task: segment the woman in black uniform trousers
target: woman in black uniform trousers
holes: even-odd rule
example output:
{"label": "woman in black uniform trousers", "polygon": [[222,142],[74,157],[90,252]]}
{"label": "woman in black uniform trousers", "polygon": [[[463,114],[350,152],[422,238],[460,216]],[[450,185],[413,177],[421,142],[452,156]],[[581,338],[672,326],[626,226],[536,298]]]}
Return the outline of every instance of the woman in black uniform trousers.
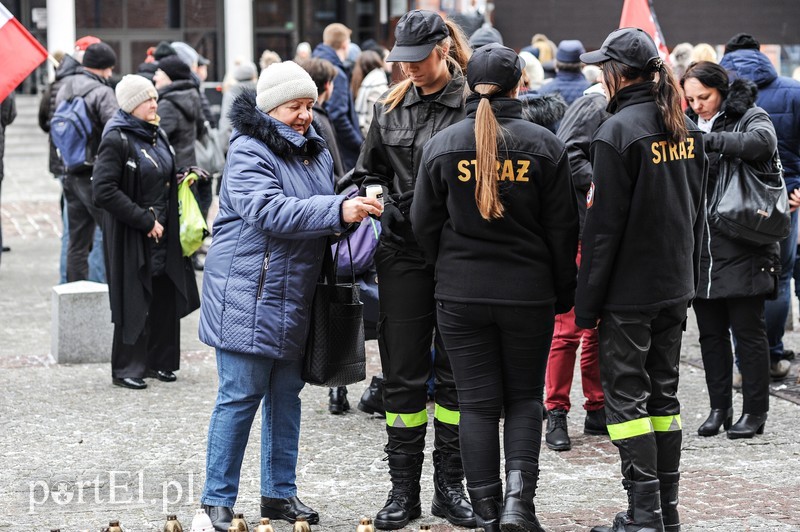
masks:
{"label": "woman in black uniform trousers", "polygon": [[598,327],[600,366],[609,436],[620,452],[624,488],[628,491],[628,510],[617,515],[611,527],[594,527],[593,532],[679,530],[677,503],[681,439],[680,404],[677,397],[679,355],[688,304],[694,296],[699,277],[698,267],[704,224],[704,205],[707,164],[701,130],[682,113],[678,85],[649,35],[637,28],[623,28],[610,33],[599,50],[581,55],[581,62],[600,65],[612,116],[597,129],[590,148],[593,176],[588,198],[575,305],[576,325],[585,328]]}
{"label": "woman in black uniform trousers", "polygon": [[[553,331],[554,315],[571,309],[575,291],[578,218],[565,144],[549,131],[522,118],[522,104],[516,97],[523,64],[514,51],[496,43],[476,49],[467,67],[467,81],[472,93],[467,100],[467,119],[441,132],[424,147],[411,215],[414,232],[428,259],[435,263],[438,325],[452,364],[461,410],[461,450],[469,493],[479,524],[488,532],[542,530],[535,515],[534,500],[539,471],[545,369]],[[506,492],[504,501],[500,475],[499,419],[505,408],[504,437]]]}
{"label": "woman in black uniform trousers", "polygon": [[379,282],[379,313],[378,339],[385,382],[384,397],[388,439],[386,447],[392,488],[384,508],[376,514],[375,527],[381,529],[399,529],[421,515],[420,479],[428,418],[426,382],[433,371],[436,381],[434,424],[434,493],[431,512],[458,526],[475,527],[475,519],[463,487],[463,475],[458,438],[459,412],[457,395],[447,354],[437,334],[435,363],[431,362],[430,350],[435,323],[435,304],[433,296],[433,271],[414,238],[408,214],[413,199],[415,178],[423,145],[440,131],[464,118],[464,69],[469,56],[469,45],[458,26],[432,11],[414,10],[401,17],[395,30],[396,44],[387,59],[398,63],[407,78],[396,85],[376,103],[372,121],[353,174],[353,181],[363,189],[368,185],[382,185],[386,208],[381,218],[382,234],[375,258]]}

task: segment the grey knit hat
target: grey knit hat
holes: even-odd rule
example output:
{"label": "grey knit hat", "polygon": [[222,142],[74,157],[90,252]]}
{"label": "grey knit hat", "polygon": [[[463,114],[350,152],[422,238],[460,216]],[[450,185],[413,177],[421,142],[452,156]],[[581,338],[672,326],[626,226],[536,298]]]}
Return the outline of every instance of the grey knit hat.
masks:
{"label": "grey knit hat", "polygon": [[257,107],[266,113],[286,102],[300,98],[310,98],[316,102],[318,93],[316,85],[308,73],[294,61],[286,61],[279,63],[273,63],[266,69],[262,71],[257,84]]}
{"label": "grey knit hat", "polygon": [[121,109],[126,113],[130,113],[140,104],[152,98],[158,99],[158,93],[152,82],[143,76],[132,74],[124,76],[120,82],[116,85],[115,92],[117,101]]}

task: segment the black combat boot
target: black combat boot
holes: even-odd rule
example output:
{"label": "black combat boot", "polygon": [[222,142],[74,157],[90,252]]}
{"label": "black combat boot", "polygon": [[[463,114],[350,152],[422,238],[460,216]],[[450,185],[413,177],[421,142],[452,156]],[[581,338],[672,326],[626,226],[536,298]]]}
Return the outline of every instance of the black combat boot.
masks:
{"label": "black combat boot", "polygon": [[544,532],[535,514],[534,500],[538,481],[538,474],[520,470],[509,470],[506,475],[506,490],[503,508],[500,521],[500,527],[503,532]]}
{"label": "black combat boot", "polygon": [[383,385],[384,381],[381,376],[373,376],[370,385],[363,393],[357,406],[359,410],[368,414],[375,414],[381,417],[385,417],[385,411],[383,403]]}
{"label": "black combat boot", "polygon": [[680,532],[680,521],[678,509],[677,510],[679,499],[678,494],[680,472],[658,472],[658,476],[660,483],[660,495],[662,514],[662,518],[665,532]]}
{"label": "black combat boot", "polygon": [[638,482],[623,480],[623,485],[628,493],[628,511],[617,513],[612,526],[597,526],[591,529],[591,532],[664,532],[665,530],[662,518],[659,484],[658,480]]}
{"label": "black combat boot", "polygon": [[435,516],[444,518],[456,526],[472,528],[476,527],[476,522],[472,507],[465,493],[463,484],[464,473],[460,454],[453,453],[449,454],[434,450],[433,454],[434,470],[434,493],[432,503],[431,513]]}
{"label": "black combat boot", "polygon": [[484,532],[500,532],[500,517],[503,507],[502,490],[502,486],[499,482],[496,484],[478,488],[468,488],[469,493],[478,528],[483,528]]}
{"label": "black combat boot", "polygon": [[377,529],[386,530],[402,529],[412,520],[421,516],[420,490],[420,479],[424,457],[422,453],[413,455],[395,454],[389,454],[388,459],[392,487],[384,507],[375,517],[374,524]]}

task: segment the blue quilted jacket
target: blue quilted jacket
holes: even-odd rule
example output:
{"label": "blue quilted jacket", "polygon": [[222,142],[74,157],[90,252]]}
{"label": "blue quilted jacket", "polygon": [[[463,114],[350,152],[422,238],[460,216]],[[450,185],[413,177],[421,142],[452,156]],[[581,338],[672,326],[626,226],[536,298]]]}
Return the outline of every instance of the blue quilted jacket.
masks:
{"label": "blue quilted jacket", "polygon": [[725,54],[720,62],[721,66],[741,77],[751,80],[758,86],[757,105],[767,111],[774,125],[777,134],[779,154],[784,168],[787,188],[790,192],[800,186],[800,82],[784,76],[779,76],[768,57],[758,50],[742,49]]}
{"label": "blue quilted jacket", "polygon": [[219,213],[213,225],[213,241],[205,262],[199,334],[204,343],[225,350],[287,360],[302,358],[308,329],[309,310],[328,236],[344,230],[340,217],[341,204],[345,196],[334,196],[332,159],[322,139],[310,128],[304,136],[255,108],[255,93],[245,93],[234,102],[230,116],[234,128],[222,181]]}

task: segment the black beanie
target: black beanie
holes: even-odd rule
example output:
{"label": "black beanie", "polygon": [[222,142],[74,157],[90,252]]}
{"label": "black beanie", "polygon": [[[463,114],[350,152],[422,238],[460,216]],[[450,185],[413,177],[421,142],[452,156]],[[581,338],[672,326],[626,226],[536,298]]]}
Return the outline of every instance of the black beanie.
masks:
{"label": "black beanie", "polygon": [[181,60],[177,55],[169,55],[158,61],[158,68],[162,70],[172,81],[185,80],[191,80],[191,71],[188,65]]}
{"label": "black beanie", "polygon": [[113,49],[108,44],[101,42],[89,46],[84,53],[82,61],[83,66],[89,68],[100,69],[113,68],[116,64],[117,58]]}
{"label": "black beanie", "polygon": [[752,35],[744,33],[739,33],[734,36],[726,43],[724,51],[725,54],[734,51],[744,49],[749,49],[760,50],[760,44]]}
{"label": "black beanie", "polygon": [[176,55],[176,51],[172,47],[167,41],[160,41],[154,51],[153,56],[156,61],[160,61],[161,59],[170,55]]}

